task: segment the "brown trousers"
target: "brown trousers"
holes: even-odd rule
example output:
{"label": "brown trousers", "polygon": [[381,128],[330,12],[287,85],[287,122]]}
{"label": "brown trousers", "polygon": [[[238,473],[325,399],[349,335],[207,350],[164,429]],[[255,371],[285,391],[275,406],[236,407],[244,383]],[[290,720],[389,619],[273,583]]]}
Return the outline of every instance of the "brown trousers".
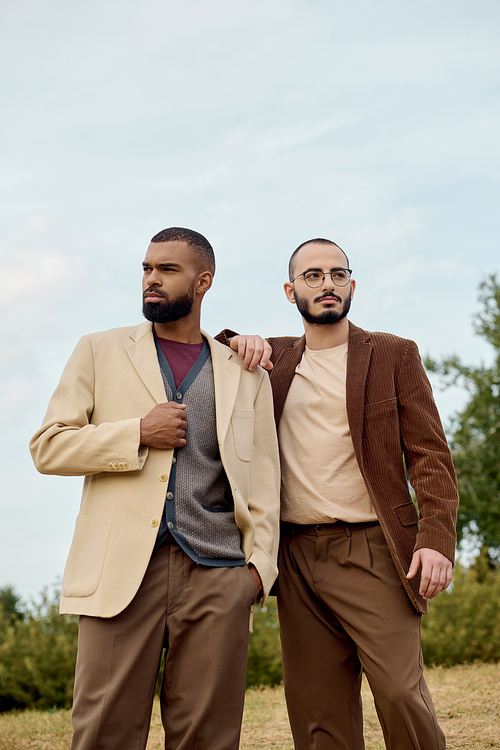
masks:
{"label": "brown trousers", "polygon": [[339,523],[316,527],[285,524],[280,551],[278,597],[286,701],[296,750],[364,750],[363,721],[360,691],[362,670],[368,679],[388,750],[444,750],[445,742],[423,674],[423,664],[420,641],[420,616],[411,604],[398,575],[379,524],[366,525]]}
{"label": "brown trousers", "polygon": [[257,593],[254,579],[247,566],[214,568],[197,565],[174,543],[163,547],[153,557],[137,594],[129,606],[114,618],[80,617],[78,653],[75,679],[72,750],[145,750],[149,730],[155,685],[163,647],[168,648],[161,694],[161,708],[166,750],[237,750],[243,713],[250,609]]}

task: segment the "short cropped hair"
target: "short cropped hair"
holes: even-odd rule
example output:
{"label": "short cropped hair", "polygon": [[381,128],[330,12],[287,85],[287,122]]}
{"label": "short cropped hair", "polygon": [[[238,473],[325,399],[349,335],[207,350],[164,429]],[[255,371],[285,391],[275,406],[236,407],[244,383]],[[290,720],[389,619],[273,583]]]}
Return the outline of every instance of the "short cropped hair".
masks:
{"label": "short cropped hair", "polygon": [[338,244],[334,242],[324,238],[315,238],[304,242],[295,249],[290,258],[289,265],[289,281],[292,282],[294,278],[294,274],[295,260],[296,256],[301,249],[305,246],[309,244],[329,244],[334,246],[338,248],[345,255],[346,259],[346,265],[349,269],[349,260],[346,254]]}
{"label": "short cropped hair", "polygon": [[203,270],[207,270],[214,274],[215,272],[215,255],[212,247],[206,238],[198,232],[190,229],[179,227],[170,227],[159,232],[151,238],[151,243],[160,243],[172,241],[183,241],[195,252],[201,262],[204,266]]}

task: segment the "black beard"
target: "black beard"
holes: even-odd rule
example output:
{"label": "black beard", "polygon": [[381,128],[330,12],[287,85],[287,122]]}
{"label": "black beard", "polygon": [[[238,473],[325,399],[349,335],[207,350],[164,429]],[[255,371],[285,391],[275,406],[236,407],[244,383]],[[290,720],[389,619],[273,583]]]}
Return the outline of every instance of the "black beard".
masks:
{"label": "black beard", "polygon": [[316,315],[309,312],[307,299],[295,295],[296,305],[304,320],[310,324],[321,325],[330,325],[336,323],[346,317],[349,311],[351,304],[351,298],[349,294],[344,302],[342,310],[340,311],[336,309],[326,309],[322,312]]}
{"label": "black beard", "polygon": [[158,294],[166,301],[162,302],[150,302],[144,301],[142,311],[145,318],[151,322],[161,324],[176,321],[190,314],[192,310],[194,297],[193,290],[187,292],[184,296],[178,297],[174,300],[170,300],[164,293],[154,290],[156,294]]}

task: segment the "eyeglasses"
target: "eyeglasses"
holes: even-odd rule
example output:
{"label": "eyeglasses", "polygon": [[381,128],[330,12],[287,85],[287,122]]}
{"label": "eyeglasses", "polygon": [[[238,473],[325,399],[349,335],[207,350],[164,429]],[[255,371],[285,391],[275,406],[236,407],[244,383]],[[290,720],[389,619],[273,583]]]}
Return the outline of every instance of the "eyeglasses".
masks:
{"label": "eyeglasses", "polygon": [[306,284],[312,288],[319,288],[323,283],[326,275],[330,275],[333,283],[337,286],[342,287],[348,285],[351,279],[352,269],[337,268],[329,272],[324,272],[317,270],[313,270],[301,273],[296,278],[292,279],[292,283],[302,275]]}

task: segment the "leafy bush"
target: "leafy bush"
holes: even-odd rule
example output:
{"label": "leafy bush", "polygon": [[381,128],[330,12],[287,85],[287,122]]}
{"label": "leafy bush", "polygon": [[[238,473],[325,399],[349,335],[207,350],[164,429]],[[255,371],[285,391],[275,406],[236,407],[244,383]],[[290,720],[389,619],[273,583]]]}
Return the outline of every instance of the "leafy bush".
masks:
{"label": "leafy bush", "polygon": [[276,685],[281,684],[283,677],[276,598],[272,597],[267,600],[265,608],[255,607],[253,631],[250,635],[247,668],[247,677],[246,684],[247,688],[265,685]]}
{"label": "leafy bush", "polygon": [[57,601],[59,597],[54,590],[52,597],[44,590],[39,604],[34,604],[19,617],[19,613],[7,613],[0,604],[0,711],[27,707],[44,709],[55,708],[66,708],[71,707],[77,644],[77,618],[59,615]]}
{"label": "leafy bush", "polygon": [[425,660],[428,665],[432,664],[449,666],[477,661],[488,662],[500,662],[500,574],[489,566],[485,552],[473,566],[466,570],[461,565],[456,566],[451,589],[441,593],[431,604],[430,614],[422,619],[422,646]]}

